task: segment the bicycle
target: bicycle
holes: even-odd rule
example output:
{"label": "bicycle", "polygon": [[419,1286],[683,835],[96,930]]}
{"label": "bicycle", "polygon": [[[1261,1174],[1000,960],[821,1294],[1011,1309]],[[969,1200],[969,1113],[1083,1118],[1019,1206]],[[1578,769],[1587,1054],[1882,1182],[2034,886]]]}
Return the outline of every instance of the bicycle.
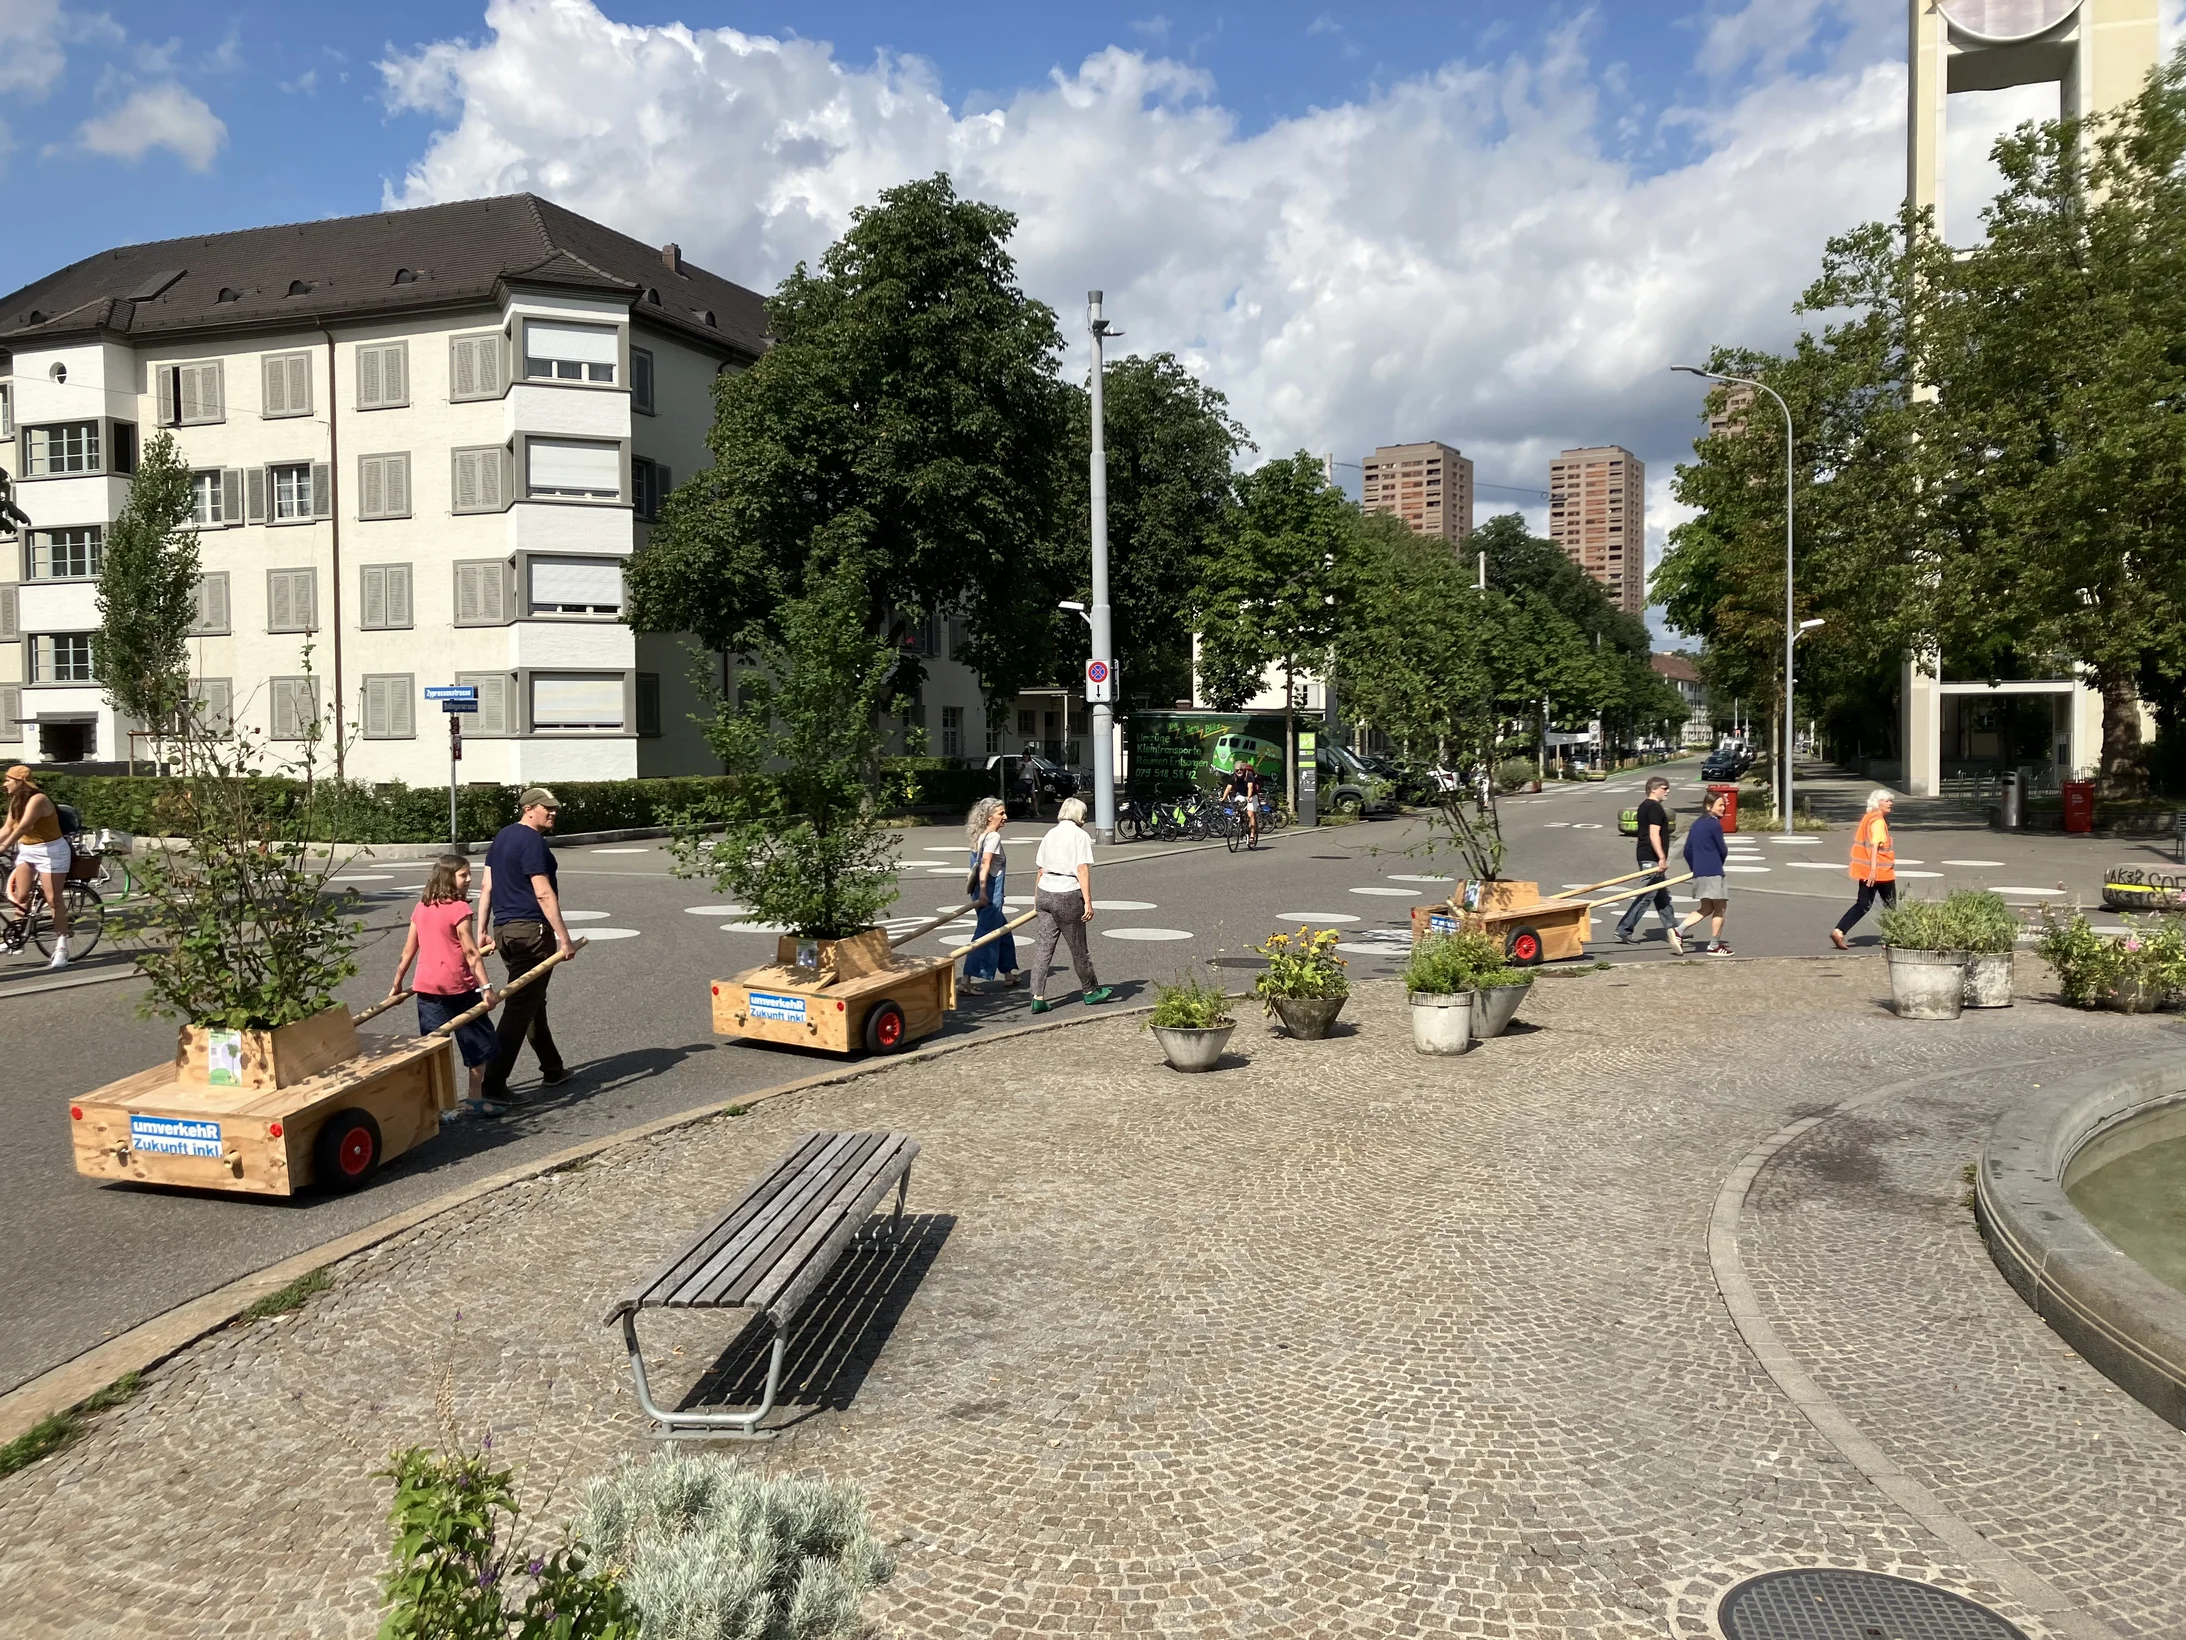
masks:
{"label": "bicycle", "polygon": [[[55,937],[41,874],[32,875],[27,908],[18,908],[10,897],[0,893],[0,953],[19,953],[26,944],[34,945],[41,954],[50,955]],[[69,917],[70,961],[87,957],[97,946],[105,925],[105,901],[90,883],[72,876],[64,882],[62,897]],[[12,872],[16,857],[11,850],[5,857],[1,876]]]}

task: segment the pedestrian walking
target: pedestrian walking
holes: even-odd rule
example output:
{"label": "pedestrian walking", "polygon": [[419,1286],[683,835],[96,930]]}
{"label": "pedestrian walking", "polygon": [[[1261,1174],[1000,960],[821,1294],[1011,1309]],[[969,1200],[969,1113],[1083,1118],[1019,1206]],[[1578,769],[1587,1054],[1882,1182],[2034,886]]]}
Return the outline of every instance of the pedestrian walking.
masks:
{"label": "pedestrian walking", "polygon": [[[500,830],[488,849],[476,917],[479,947],[500,952],[507,981],[511,983],[558,952],[567,958],[574,950],[559,906],[556,861],[544,835],[552,829],[559,804],[551,790],[534,785],[519,795],[520,820]],[[519,1052],[528,1038],[538,1061],[544,1086],[558,1085],[570,1075],[549,1029],[546,999],[552,976],[546,976],[507,999],[497,1029],[498,1051],[484,1078],[483,1097],[490,1102],[503,1101]]]}
{"label": "pedestrian walking", "polygon": [[[1671,786],[1668,778],[1657,776],[1647,779],[1643,800],[1636,810],[1637,864],[1650,870],[1645,885],[1662,885],[1667,874],[1670,819],[1665,800]],[[1621,944],[1638,944],[1636,930],[1651,902],[1662,925],[1667,942],[1675,952],[1683,952],[1683,943],[1670,890],[1657,886],[1652,895],[1643,893],[1633,896],[1615,927],[1615,936]]]}
{"label": "pedestrian walking", "polygon": [[1871,791],[1852,845],[1848,873],[1859,886],[1855,901],[1831,930],[1830,937],[1836,949],[1848,949],[1846,935],[1865,916],[1878,897],[1889,910],[1896,906],[1894,841],[1887,820],[1894,804],[1894,794],[1884,788]]}
{"label": "pedestrian walking", "polygon": [[[414,961],[416,965],[415,996],[420,1036],[428,1034],[494,996],[485,962],[473,931],[469,863],[459,854],[440,855],[410,918],[407,938],[387,994],[391,1001],[400,994]],[[503,1108],[482,1098],[485,1070],[497,1057],[499,1044],[494,1026],[483,1015],[458,1027],[452,1034],[468,1074],[468,1095],[461,1112],[477,1117],[498,1118]]]}
{"label": "pedestrian walking", "polygon": [[1044,996],[1058,938],[1067,944],[1085,1004],[1103,1003],[1113,998],[1113,989],[1099,985],[1088,948],[1087,929],[1094,915],[1089,879],[1093,858],[1092,840],[1082,825],[1087,810],[1083,801],[1072,796],[1059,804],[1057,825],[1042,839],[1035,859],[1040,871],[1035,884],[1036,933],[1031,971],[1032,1013],[1047,1013],[1051,1006]]}
{"label": "pedestrian walking", "polygon": [[1684,919],[1680,930],[1693,928],[1704,919],[1711,922],[1709,943],[1704,947],[1706,954],[1731,956],[1734,950],[1721,939],[1727,911],[1727,843],[1720,817],[1728,798],[1723,794],[1712,792],[1705,798],[1703,814],[1695,821],[1683,847],[1683,858],[1694,877],[1693,887],[1699,902],[1697,909]]}
{"label": "pedestrian walking", "polygon": [[[1005,922],[1006,854],[1001,833],[1007,821],[1006,805],[997,797],[981,798],[970,811],[966,829],[971,849],[968,897],[977,902],[974,940],[1002,928]],[[971,952],[965,959],[964,974],[968,987],[976,992],[998,977],[1005,988],[1016,988],[1020,976],[1013,934],[1003,933],[993,943]]]}

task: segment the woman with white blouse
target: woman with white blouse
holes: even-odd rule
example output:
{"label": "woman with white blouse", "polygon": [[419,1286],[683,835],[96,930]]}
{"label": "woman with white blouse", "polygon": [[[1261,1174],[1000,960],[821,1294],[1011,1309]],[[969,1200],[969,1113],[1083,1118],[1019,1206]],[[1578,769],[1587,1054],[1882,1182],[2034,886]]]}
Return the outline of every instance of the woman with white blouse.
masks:
{"label": "woman with white blouse", "polygon": [[1036,858],[1039,871],[1035,887],[1036,932],[1031,970],[1032,1013],[1045,1013],[1053,1006],[1045,998],[1046,983],[1058,938],[1067,944],[1086,1004],[1104,1003],[1114,997],[1113,989],[1099,985],[1088,948],[1087,927],[1095,916],[1089,881],[1094,852],[1091,838],[1082,825],[1087,811],[1082,800],[1073,797],[1060,804],[1057,825],[1041,840]]}

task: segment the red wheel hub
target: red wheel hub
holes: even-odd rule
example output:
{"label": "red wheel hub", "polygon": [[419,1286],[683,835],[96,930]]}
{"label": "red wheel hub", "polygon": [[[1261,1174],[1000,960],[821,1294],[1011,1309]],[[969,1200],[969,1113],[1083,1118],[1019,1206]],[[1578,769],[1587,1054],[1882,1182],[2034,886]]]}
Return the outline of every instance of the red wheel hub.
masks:
{"label": "red wheel hub", "polygon": [[1530,936],[1522,936],[1514,942],[1513,955],[1522,962],[1531,963],[1539,957],[1540,952],[1537,940]]}
{"label": "red wheel hub", "polygon": [[359,1176],[369,1168],[373,1159],[375,1147],[371,1134],[363,1127],[355,1127],[344,1134],[337,1153],[338,1163],[345,1174],[351,1177]]}
{"label": "red wheel hub", "polygon": [[892,1010],[883,1014],[876,1026],[876,1036],[883,1047],[892,1048],[898,1045],[903,1038],[904,1022],[901,1015]]}

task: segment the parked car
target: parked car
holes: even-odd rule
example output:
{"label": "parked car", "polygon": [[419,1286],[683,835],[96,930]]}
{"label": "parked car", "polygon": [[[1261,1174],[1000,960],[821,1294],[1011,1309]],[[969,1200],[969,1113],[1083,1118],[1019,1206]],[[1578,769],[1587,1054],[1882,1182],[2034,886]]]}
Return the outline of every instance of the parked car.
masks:
{"label": "parked car", "polygon": [[1749,765],[1750,761],[1743,753],[1734,749],[1724,748],[1712,753],[1703,761],[1700,773],[1703,781],[1716,782],[1736,781]]}

